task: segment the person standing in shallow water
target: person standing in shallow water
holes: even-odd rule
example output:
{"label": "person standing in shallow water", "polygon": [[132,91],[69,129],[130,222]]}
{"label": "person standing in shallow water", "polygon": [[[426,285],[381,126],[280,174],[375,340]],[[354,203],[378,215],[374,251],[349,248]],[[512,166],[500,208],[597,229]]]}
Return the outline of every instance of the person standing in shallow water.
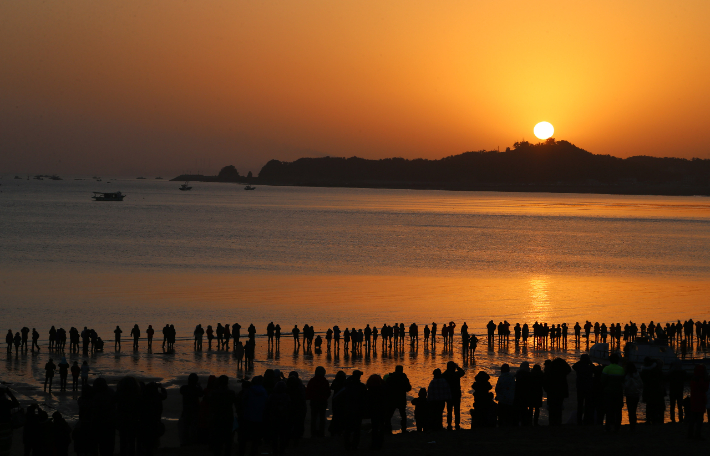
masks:
{"label": "person standing in shallow water", "polygon": [[73,380],[72,389],[72,391],[78,391],[78,380],[81,372],[81,368],[79,366],[77,361],[74,361],[74,362],[71,368],[71,372]]}
{"label": "person standing in shallow water", "polygon": [[123,332],[120,327],[120,326],[117,325],[115,331],[114,329],[115,339],[115,347],[114,345],[115,350],[121,350],[121,333]]}
{"label": "person standing in shallow water", "polygon": [[44,391],[47,392],[47,384],[49,384],[49,392],[51,392],[53,378],[56,370],[56,366],[51,358],[50,358],[45,366],[45,374]]}
{"label": "person standing in shallow water", "polygon": [[148,325],[148,327],[146,331],[148,348],[149,351],[152,350],[152,345],[154,333],[154,328],[153,330],[152,325]]}
{"label": "person standing in shallow water", "polygon": [[134,340],[133,345],[133,350],[137,351],[139,348],[140,329],[139,328],[137,324],[135,324],[131,331],[130,335],[132,336]]}
{"label": "person standing in shallow water", "polygon": [[65,357],[64,356],[58,365],[60,377],[60,391],[66,391],[67,383],[67,379],[70,366]]}

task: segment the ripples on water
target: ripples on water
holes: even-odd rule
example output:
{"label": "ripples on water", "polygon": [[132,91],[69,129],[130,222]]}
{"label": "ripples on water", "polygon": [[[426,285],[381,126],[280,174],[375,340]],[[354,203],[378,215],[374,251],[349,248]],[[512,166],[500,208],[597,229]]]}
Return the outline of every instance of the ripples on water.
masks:
{"label": "ripples on water", "polygon": [[[115,326],[175,324],[179,334],[190,334],[195,325],[240,322],[264,328],[271,319],[289,330],[293,323],[314,325],[319,332],[334,324],[361,328],[366,324],[463,321],[480,334],[488,320],[567,322],[590,320],[613,322],[706,318],[710,288],[710,200],[698,197],[676,197],[304,188],[261,186],[249,193],[234,185],[194,183],[192,192],[178,192],[178,182],[115,180],[110,184],[89,181],[13,181],[5,177],[0,195],[0,269],[6,310],[0,316],[3,327],[37,326],[45,339],[49,325],[93,327],[106,337]],[[277,355],[259,351],[257,365],[309,371],[324,362],[330,370],[360,366],[367,372],[389,373],[395,363],[404,363],[418,387],[427,384],[432,370],[451,359],[464,363],[456,349],[451,353],[422,349],[360,358],[294,354],[287,339]],[[235,373],[228,354],[194,354],[184,342],[173,355],[106,353],[95,358],[96,369],[109,373],[137,371],[160,378],[173,379],[192,371]],[[475,367],[494,372],[502,362],[540,361],[554,355],[513,348],[489,352],[482,346]],[[45,352],[38,358],[7,358],[7,374],[16,379],[40,375]],[[91,191],[119,191],[129,194],[124,202],[92,202]],[[560,355],[577,357],[580,353],[573,349]],[[470,387],[471,372],[464,383]]]}

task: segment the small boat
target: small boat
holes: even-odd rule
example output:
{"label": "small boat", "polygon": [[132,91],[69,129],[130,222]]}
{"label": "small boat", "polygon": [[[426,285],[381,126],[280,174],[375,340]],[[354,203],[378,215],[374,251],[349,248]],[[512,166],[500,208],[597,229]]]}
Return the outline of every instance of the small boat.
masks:
{"label": "small boat", "polygon": [[16,175],[15,175],[14,179],[22,179],[20,176]]}
{"label": "small boat", "polygon": [[245,186],[244,190],[254,190],[257,188],[250,185],[246,185],[248,186]]}
{"label": "small boat", "polygon": [[147,178],[140,176],[142,177],[138,177],[135,179],[143,180]]}
{"label": "small boat", "polygon": [[112,192],[108,193],[102,192],[93,192],[93,197],[94,201],[122,201],[126,195],[119,192]]}
{"label": "small boat", "polygon": [[51,180],[59,181],[57,180],[63,180],[62,178],[56,175],[53,175],[49,177]]}
{"label": "small boat", "polygon": [[188,185],[189,183],[190,182],[186,182],[180,186],[179,189],[179,190],[183,191],[187,191],[192,189],[192,187]]}

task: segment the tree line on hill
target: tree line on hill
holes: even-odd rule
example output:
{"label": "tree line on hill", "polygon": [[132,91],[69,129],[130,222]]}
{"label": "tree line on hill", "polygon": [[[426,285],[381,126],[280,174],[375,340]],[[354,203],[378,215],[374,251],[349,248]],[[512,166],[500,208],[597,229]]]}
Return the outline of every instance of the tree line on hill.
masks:
{"label": "tree line on hill", "polygon": [[[484,150],[453,155],[438,160],[393,158],[374,160],[356,157],[344,158],[335,157],[303,158],[290,162],[271,160],[261,170],[257,179],[251,179],[255,183],[279,185],[397,188],[469,190],[543,191],[647,194],[710,194],[710,160],[694,158],[690,160],[681,158],[635,156],[623,159],[609,155],[593,154],[566,141],[551,139],[535,144],[526,141],[518,142],[503,152]],[[241,178],[233,167],[224,167],[214,181],[236,181]]]}

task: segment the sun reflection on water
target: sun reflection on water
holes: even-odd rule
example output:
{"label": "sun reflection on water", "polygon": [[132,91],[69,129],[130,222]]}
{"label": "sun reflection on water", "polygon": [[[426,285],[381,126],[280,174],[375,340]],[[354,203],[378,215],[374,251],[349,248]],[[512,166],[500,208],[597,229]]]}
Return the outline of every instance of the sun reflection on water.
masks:
{"label": "sun reflection on water", "polygon": [[530,311],[530,320],[534,320],[540,322],[545,322],[549,318],[550,304],[549,293],[550,279],[546,276],[540,276],[529,279],[529,287]]}

